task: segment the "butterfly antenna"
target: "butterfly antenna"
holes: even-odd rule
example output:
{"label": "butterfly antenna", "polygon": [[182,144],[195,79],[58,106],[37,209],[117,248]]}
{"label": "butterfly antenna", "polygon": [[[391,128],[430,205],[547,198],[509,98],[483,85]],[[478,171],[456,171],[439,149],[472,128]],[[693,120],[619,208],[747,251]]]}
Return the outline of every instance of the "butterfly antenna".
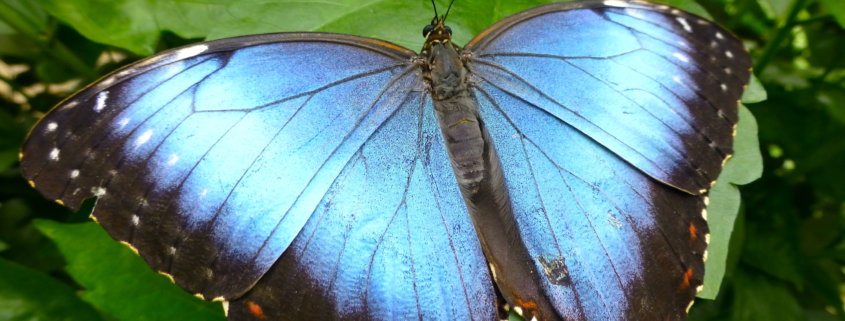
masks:
{"label": "butterfly antenna", "polygon": [[449,5],[447,9],[446,13],[443,18],[444,23],[446,19],[447,18],[453,3],[454,3],[454,0],[452,0]]}
{"label": "butterfly antenna", "polygon": [[435,14],[435,18],[436,18],[440,19],[439,18],[437,11],[437,8],[434,0],[431,0],[431,2],[433,6]]}

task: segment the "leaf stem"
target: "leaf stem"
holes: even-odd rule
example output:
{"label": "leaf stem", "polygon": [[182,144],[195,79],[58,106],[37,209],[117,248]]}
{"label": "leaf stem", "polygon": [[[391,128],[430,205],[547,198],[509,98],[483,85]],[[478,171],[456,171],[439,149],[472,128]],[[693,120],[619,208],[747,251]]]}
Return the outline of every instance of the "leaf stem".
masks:
{"label": "leaf stem", "polygon": [[833,16],[828,14],[829,15],[823,15],[806,19],[798,21],[795,22],[794,25],[803,25],[823,21],[833,20]]}
{"label": "leaf stem", "polygon": [[754,67],[755,71],[760,75],[768,65],[775,54],[780,48],[782,43],[790,33],[792,29],[796,24],[796,20],[799,13],[807,4],[808,0],[795,0],[792,4],[789,14],[781,26],[777,28],[772,39],[766,46],[763,54]]}

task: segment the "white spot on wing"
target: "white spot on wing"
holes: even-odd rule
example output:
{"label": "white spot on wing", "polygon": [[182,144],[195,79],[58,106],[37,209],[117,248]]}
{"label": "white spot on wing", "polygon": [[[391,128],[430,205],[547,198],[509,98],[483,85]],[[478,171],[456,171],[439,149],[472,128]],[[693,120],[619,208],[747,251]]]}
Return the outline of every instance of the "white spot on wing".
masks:
{"label": "white spot on wing", "polygon": [[692,29],[690,25],[685,18],[681,17],[676,17],[676,21],[678,21],[686,32],[691,33],[692,31]]}
{"label": "white spot on wing", "polygon": [[733,58],[734,56],[731,51],[726,51],[725,54],[728,58]]}
{"label": "white spot on wing", "polygon": [[625,11],[626,14],[633,17],[641,19],[646,19],[646,18],[642,13],[640,10],[635,9],[631,8],[627,8]]}
{"label": "white spot on wing", "polygon": [[611,213],[608,213],[608,215],[607,219],[608,223],[618,229],[621,229],[622,225],[622,222],[616,217]]}
{"label": "white spot on wing", "polygon": [[629,4],[623,1],[609,0],[603,2],[604,5],[614,7],[627,7]]}
{"label": "white spot on wing", "polygon": [[135,68],[128,68],[118,72],[116,75],[118,77],[122,77],[126,76],[135,72]]}
{"label": "white spot on wing", "polygon": [[136,139],[135,146],[137,147],[142,145],[149,141],[149,140],[152,136],[153,132],[152,130],[147,130],[140,136]]}
{"label": "white spot on wing", "polygon": [[50,159],[55,161],[59,160],[60,151],[58,148],[54,148],[50,151],[49,156]]}
{"label": "white spot on wing", "polygon": [[56,130],[58,126],[56,122],[51,122],[47,124],[46,130],[49,132],[55,131]]}
{"label": "white spot on wing", "polygon": [[100,82],[98,85],[99,86],[107,87],[114,83],[115,79],[115,77],[108,77]]}
{"label": "white spot on wing", "polygon": [[93,195],[97,197],[100,197],[106,194],[106,189],[102,187],[93,187],[92,190]]}
{"label": "white spot on wing", "polygon": [[132,215],[131,218],[132,225],[136,226],[139,225],[139,217],[136,215]]}
{"label": "white spot on wing", "polygon": [[676,75],[672,77],[673,81],[675,81],[677,83],[682,84],[681,77]]}
{"label": "white spot on wing", "polygon": [[71,179],[75,178],[79,176],[80,172],[78,169],[75,169],[70,172],[70,177]]}
{"label": "white spot on wing", "polygon": [[672,55],[681,61],[685,63],[687,63],[689,62],[689,58],[681,53],[680,52],[676,52]]}
{"label": "white spot on wing", "polygon": [[176,51],[174,57],[176,60],[180,60],[192,57],[202,53],[208,50],[208,46],[204,44],[192,46],[186,48],[180,49]]}
{"label": "white spot on wing", "polygon": [[168,250],[168,252],[170,255],[174,255],[176,252],[176,248],[172,246],[170,246]]}
{"label": "white spot on wing", "polygon": [[716,32],[715,35],[716,38],[720,40],[724,40],[725,39],[721,32]]}
{"label": "white spot on wing", "polygon": [[174,165],[178,162],[179,158],[177,154],[171,154],[167,162],[167,165],[170,166]]}
{"label": "white spot on wing", "polygon": [[721,85],[720,83],[720,87],[723,92],[726,92],[728,88],[727,88],[726,84],[722,83]]}
{"label": "white spot on wing", "polygon": [[62,106],[62,109],[70,109],[76,106],[79,103],[76,101],[70,101],[66,103]]}
{"label": "white spot on wing", "polygon": [[127,125],[130,121],[130,119],[126,117],[123,117],[118,123],[119,128],[121,129]]}
{"label": "white spot on wing", "polygon": [[97,112],[99,112],[106,108],[106,101],[108,97],[108,91],[101,91],[97,96],[97,100],[94,109]]}

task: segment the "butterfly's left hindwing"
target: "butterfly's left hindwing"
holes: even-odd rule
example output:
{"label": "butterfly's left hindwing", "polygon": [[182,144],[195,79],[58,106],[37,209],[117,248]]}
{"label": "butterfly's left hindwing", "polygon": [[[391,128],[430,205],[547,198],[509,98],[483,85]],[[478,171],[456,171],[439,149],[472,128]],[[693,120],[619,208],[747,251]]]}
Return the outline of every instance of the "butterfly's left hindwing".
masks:
{"label": "butterfly's left hindwing", "polygon": [[254,289],[242,298],[229,303],[230,319],[241,320],[263,315],[270,320],[494,320],[496,315],[496,301],[491,279],[473,227],[454,178],[429,97],[423,91],[411,94],[394,116],[384,124],[351,160],[323,199],[310,220],[288,250]]}

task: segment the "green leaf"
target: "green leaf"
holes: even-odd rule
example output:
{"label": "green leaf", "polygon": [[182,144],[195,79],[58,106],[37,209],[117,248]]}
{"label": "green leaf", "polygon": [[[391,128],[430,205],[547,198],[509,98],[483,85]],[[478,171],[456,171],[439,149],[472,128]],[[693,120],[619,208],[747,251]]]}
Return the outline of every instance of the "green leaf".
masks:
{"label": "green leaf", "polygon": [[828,12],[833,15],[836,20],[840,26],[840,27],[845,28],[845,2],[838,0],[821,0],[821,3]]}
{"label": "green leaf", "polygon": [[32,210],[25,200],[18,198],[3,200],[0,204],[0,238],[9,245],[3,253],[4,258],[40,271],[47,272],[61,268],[64,264],[61,256],[54,244],[32,225]]}
{"label": "green leaf", "polygon": [[804,320],[803,312],[800,305],[790,289],[785,283],[770,279],[759,273],[740,268],[734,278],[734,299],[731,311],[732,316],[731,320],[746,320],[750,321],[765,320]]}
{"label": "green leaf", "polygon": [[747,184],[761,177],[763,168],[757,133],[757,125],[753,116],[744,105],[740,105],[739,122],[734,144],[735,154],[727,163],[716,184],[709,193],[710,203],[707,209],[710,232],[710,242],[708,248],[708,259],[705,266],[704,290],[699,293],[698,297],[714,300],[719,291],[725,272],[730,242],[741,201],[740,192],[736,185],[742,185]]}
{"label": "green leaf", "polygon": [[48,21],[47,14],[36,4],[29,1],[13,0],[0,1],[0,55],[10,55],[20,57],[25,57],[38,54],[37,38],[44,34],[48,28]]}
{"label": "green leaf", "polygon": [[42,273],[0,258],[0,320],[15,321],[32,321],[45,320],[68,321],[95,321],[103,319],[94,308],[79,298],[70,287]]}
{"label": "green leaf", "polygon": [[767,94],[762,84],[758,78],[753,74],[749,81],[748,87],[745,91],[742,97],[742,103],[746,104],[755,103],[767,100]]}
{"label": "green leaf", "polygon": [[142,55],[154,54],[160,31],[169,30],[184,38],[201,38],[212,39],[249,34],[294,31],[322,31],[339,32],[377,37],[411,47],[422,43],[422,37],[417,27],[412,30],[396,27],[411,22],[420,28],[432,14],[429,5],[423,2],[407,2],[380,0],[358,0],[339,3],[323,1],[274,1],[270,2],[240,1],[158,1],[146,0],[98,1],[76,0],[40,0],[45,8],[53,15],[69,24],[87,37],[95,41],[124,48]]}
{"label": "green leaf", "polygon": [[841,87],[836,87],[832,88],[827,88],[818,90],[816,99],[825,107],[830,115],[841,123],[845,124],[845,90]]}
{"label": "green leaf", "polygon": [[165,277],[154,273],[140,258],[127,248],[112,240],[101,227],[94,223],[66,224],[44,220],[37,220],[35,226],[56,243],[68,262],[67,271],[85,290],[81,295],[82,299],[90,303],[106,313],[120,320],[224,320],[220,304],[201,301],[193,297],[176,286]]}
{"label": "green leaf", "polygon": [[760,6],[764,11],[770,19],[778,19],[781,21],[785,20],[789,12],[790,6],[794,0],[757,0]]}
{"label": "green leaf", "polygon": [[36,37],[45,33],[48,28],[48,19],[47,15],[40,6],[30,1],[22,0],[5,0],[0,2],[0,19],[3,23],[4,27],[0,28],[0,32],[7,34],[11,34],[11,30],[30,37]]}

